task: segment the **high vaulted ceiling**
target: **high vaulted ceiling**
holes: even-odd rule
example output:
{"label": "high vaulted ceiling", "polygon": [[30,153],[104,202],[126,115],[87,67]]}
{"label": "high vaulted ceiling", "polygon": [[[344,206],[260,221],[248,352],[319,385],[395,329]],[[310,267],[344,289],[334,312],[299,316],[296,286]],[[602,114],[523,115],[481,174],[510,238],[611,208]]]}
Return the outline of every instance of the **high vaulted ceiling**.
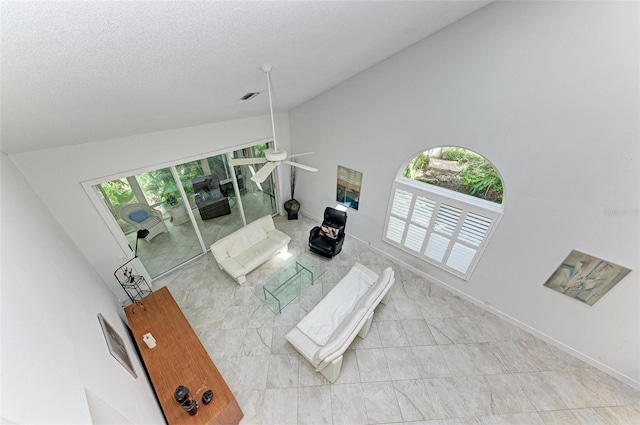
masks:
{"label": "high vaulted ceiling", "polygon": [[490,1],[339,1],[255,2],[233,1],[3,1],[0,5],[1,23],[1,107],[0,150],[9,154],[236,119],[268,113],[268,97],[264,94],[248,101],[239,100],[245,93],[266,91],[265,75],[259,67],[267,62],[273,65],[272,77],[275,111],[287,111],[488,4]]}

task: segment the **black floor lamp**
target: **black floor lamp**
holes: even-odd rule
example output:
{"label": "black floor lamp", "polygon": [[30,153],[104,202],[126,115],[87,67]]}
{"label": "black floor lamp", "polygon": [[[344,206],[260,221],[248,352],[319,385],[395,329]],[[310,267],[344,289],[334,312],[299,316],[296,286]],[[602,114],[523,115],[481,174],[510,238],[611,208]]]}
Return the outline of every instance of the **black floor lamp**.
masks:
{"label": "black floor lamp", "polygon": [[149,234],[151,232],[147,229],[141,229],[137,231],[136,243],[135,245],[134,258],[137,258],[138,241],[141,239],[145,239]]}
{"label": "black floor lamp", "polygon": [[[133,268],[127,268],[127,265],[137,258],[138,258],[137,252],[139,239],[144,239],[149,235],[150,231],[146,229],[142,229],[137,231],[135,248],[134,253],[134,257],[123,264],[114,271],[114,276],[117,280],[130,299],[133,304],[136,300],[140,299],[152,292],[151,288],[142,275],[133,275]],[[118,275],[118,271],[122,272],[123,280]],[[147,289],[140,288],[143,283],[146,285]]]}

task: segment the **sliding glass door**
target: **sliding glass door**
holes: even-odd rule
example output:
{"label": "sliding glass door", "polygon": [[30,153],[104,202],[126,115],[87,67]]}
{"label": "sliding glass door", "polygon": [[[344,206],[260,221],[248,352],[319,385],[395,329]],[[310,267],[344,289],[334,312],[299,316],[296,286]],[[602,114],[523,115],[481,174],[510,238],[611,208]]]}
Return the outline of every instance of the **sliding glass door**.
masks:
{"label": "sliding glass door", "polygon": [[145,239],[138,242],[138,256],[149,274],[153,278],[195,257],[203,252],[201,245],[187,210],[187,203],[179,196],[175,196],[178,190],[170,168],[160,169],[96,185],[98,190],[127,239],[131,247],[135,247],[137,230],[146,229],[151,232]]}
{"label": "sliding glass door", "polygon": [[[255,164],[253,165],[245,165],[233,167],[238,178],[238,184],[242,186],[241,193],[241,200],[247,223],[251,222],[266,215],[272,215],[277,213],[274,173],[271,173],[264,182],[258,183],[251,180],[251,178],[264,164]],[[269,145],[265,143],[243,149],[234,151],[233,158],[252,158],[264,157],[264,151]]]}
{"label": "sliding glass door", "polygon": [[[207,251],[211,244],[261,216],[277,214],[275,198],[275,181],[272,173],[261,185],[249,179],[262,165],[231,167],[228,163],[226,153],[101,183],[94,186],[132,248],[135,247],[137,230],[146,229],[150,231],[149,235],[138,243],[138,256],[151,277],[156,277]],[[269,145],[265,143],[231,153],[237,158],[264,156],[264,149]]]}
{"label": "sliding glass door", "polygon": [[243,226],[242,215],[237,201],[237,197],[227,160],[226,155],[219,155],[212,157],[206,158],[182,164],[176,166],[182,188],[189,199],[195,221],[207,250],[213,243]]}

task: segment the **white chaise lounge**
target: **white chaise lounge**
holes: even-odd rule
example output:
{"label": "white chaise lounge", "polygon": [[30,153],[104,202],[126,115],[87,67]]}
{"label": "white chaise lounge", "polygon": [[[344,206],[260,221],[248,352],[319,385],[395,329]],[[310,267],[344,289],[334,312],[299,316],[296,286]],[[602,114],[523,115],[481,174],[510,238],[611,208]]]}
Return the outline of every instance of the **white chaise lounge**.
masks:
{"label": "white chaise lounge", "polygon": [[294,346],[297,351],[331,382],[335,382],[340,373],[344,353],[358,334],[363,339],[369,331],[375,308],[381,303],[386,304],[390,296],[390,289],[394,282],[394,272],[390,266],[380,276],[361,264],[357,263],[342,280],[286,335],[286,339]]}
{"label": "white chaise lounge", "polygon": [[286,252],[291,238],[284,233],[276,229],[272,217],[268,215],[250,223],[246,226],[219,240],[211,245],[211,251],[218,264],[219,268],[225,271],[240,284],[246,282],[246,275],[267,261],[279,252]]}

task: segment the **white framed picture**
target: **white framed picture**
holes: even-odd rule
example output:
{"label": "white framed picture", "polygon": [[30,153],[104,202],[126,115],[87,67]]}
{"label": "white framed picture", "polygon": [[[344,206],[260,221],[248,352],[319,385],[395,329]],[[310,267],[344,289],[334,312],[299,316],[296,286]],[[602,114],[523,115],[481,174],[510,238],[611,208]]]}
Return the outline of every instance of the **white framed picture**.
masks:
{"label": "white framed picture", "polygon": [[98,317],[110,354],[135,378],[137,378],[137,374],[136,374],[122,338],[117,332],[106,320],[99,312]]}

